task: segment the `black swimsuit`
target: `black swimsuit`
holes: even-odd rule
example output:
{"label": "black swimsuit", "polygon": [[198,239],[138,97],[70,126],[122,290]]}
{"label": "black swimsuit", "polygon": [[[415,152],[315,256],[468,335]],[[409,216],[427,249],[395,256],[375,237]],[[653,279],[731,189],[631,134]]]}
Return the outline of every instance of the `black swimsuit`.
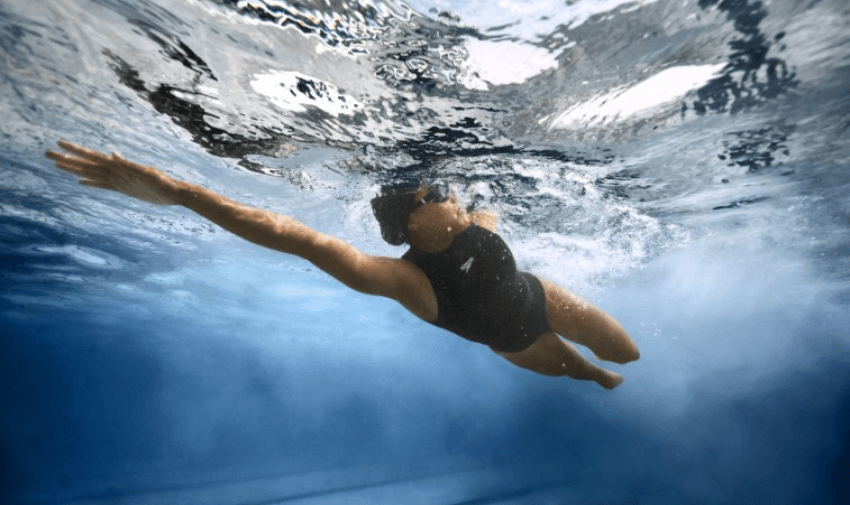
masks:
{"label": "black swimsuit", "polygon": [[518,352],[527,348],[542,334],[550,330],[545,311],[545,296],[539,280],[531,274],[517,271],[513,256],[504,241],[497,235],[472,224],[463,232],[457,235],[447,249],[432,255],[412,246],[403,257],[424,271],[434,289],[438,304],[438,319],[432,323],[472,341],[482,343],[500,352]]}

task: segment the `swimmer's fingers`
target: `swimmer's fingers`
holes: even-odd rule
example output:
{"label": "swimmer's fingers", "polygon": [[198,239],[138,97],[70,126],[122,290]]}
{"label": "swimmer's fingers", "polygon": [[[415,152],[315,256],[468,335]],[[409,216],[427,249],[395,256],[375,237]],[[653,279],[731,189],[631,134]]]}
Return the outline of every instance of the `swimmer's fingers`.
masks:
{"label": "swimmer's fingers", "polygon": [[59,141],[58,144],[61,148],[76,155],[76,156],[94,161],[109,161],[109,156],[103,154],[71,143],[66,141]]}
{"label": "swimmer's fingers", "polygon": [[58,168],[83,176],[93,174],[104,175],[110,171],[110,166],[105,164],[103,160],[94,160],[73,155],[51,151],[46,151],[45,155],[56,163]]}
{"label": "swimmer's fingers", "polygon": [[132,197],[155,204],[168,205],[176,203],[177,199],[178,182],[155,168],[130,162],[117,153],[106,155],[63,141],[58,144],[71,154],[47,151],[46,156],[55,161],[58,168],[72,173],[80,177],[80,184],[117,191]]}
{"label": "swimmer's fingers", "polygon": [[119,184],[116,184],[109,175],[101,170],[96,170],[101,167],[89,167],[81,168],[79,160],[72,162],[68,162],[60,159],[56,164],[58,168],[75,174],[80,177],[79,184],[113,190],[119,190]]}
{"label": "swimmer's fingers", "polygon": [[46,157],[58,162],[62,161],[69,162],[73,160],[84,160],[78,157],[50,150],[45,152]]}
{"label": "swimmer's fingers", "polygon": [[71,172],[80,175],[84,175],[85,171],[77,166],[77,164],[63,158],[62,158],[60,154],[49,151],[45,153],[48,158],[52,158],[55,162],[57,167],[63,170]]}
{"label": "swimmer's fingers", "polygon": [[81,169],[87,173],[96,173],[104,175],[112,173],[117,175],[121,173],[135,173],[143,176],[168,177],[155,168],[131,162],[116,152],[109,156],[60,140],[59,146],[73,154],[68,154],[51,151],[45,153],[47,157],[54,160],[60,168],[82,175]]}
{"label": "swimmer's fingers", "polygon": [[47,151],[47,156],[55,160],[62,159],[68,161],[76,161],[81,165],[122,168],[129,168],[137,171],[154,170],[150,167],[146,167],[128,161],[122,156],[116,152],[111,155],[101,153],[64,141],[60,141],[57,145],[72,154],[67,154],[51,151]]}
{"label": "swimmer's fingers", "polygon": [[46,154],[49,158],[54,160],[58,168],[80,175],[95,174],[101,175],[106,173],[110,170],[98,163],[89,160],[48,151]]}

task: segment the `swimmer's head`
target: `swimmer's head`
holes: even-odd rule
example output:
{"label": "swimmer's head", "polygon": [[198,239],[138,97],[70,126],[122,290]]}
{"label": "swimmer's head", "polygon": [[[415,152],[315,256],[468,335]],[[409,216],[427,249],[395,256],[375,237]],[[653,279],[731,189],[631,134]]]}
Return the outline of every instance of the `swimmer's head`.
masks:
{"label": "swimmer's head", "polygon": [[[418,206],[410,215],[408,221],[408,228],[411,239],[409,243],[422,251],[429,253],[440,253],[449,247],[457,235],[461,233],[472,224],[471,217],[460,204],[458,198],[445,192],[437,199],[433,200],[423,199],[424,203]],[[417,199],[430,192],[430,188],[423,188],[416,194]]]}
{"label": "swimmer's head", "polygon": [[426,185],[385,187],[380,195],[371,200],[373,212],[380,226],[383,240],[392,245],[401,245],[405,243],[410,243],[411,238],[408,226],[410,214],[426,203],[439,203],[447,201],[450,196],[448,185],[442,182],[437,182]]}

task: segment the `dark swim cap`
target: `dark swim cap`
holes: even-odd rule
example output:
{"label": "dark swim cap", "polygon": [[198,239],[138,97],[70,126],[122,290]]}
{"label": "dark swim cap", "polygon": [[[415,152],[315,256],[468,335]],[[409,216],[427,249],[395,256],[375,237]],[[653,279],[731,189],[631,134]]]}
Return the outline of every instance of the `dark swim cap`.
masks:
{"label": "dark swim cap", "polygon": [[425,203],[432,202],[438,203],[446,201],[450,194],[448,185],[442,182],[427,184],[428,191],[422,199],[414,200],[415,195],[422,186],[403,185],[383,187],[380,195],[370,200],[373,212],[380,226],[383,240],[390,244],[395,246],[410,242],[410,236],[408,228],[408,222],[410,214]]}

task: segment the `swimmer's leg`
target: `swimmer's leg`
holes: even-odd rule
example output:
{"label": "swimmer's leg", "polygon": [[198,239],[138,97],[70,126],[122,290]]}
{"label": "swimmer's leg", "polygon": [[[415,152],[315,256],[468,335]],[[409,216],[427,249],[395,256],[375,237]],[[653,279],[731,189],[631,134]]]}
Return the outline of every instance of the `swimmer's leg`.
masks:
{"label": "swimmer's leg", "polygon": [[517,366],[548,376],[566,376],[578,380],[593,380],[606,389],[612,389],[623,382],[623,378],[619,375],[601,368],[587,360],[574,348],[569,344],[563,341],[555,334],[550,331],[542,335],[528,348],[522,351],[513,353],[495,352]]}
{"label": "swimmer's leg", "polygon": [[546,299],[546,314],[551,330],[569,340],[587,347],[600,359],[621,363],[637,360],[640,356],[638,348],[625,331],[611,316],[584,300],[555,285],[541,279]]}

